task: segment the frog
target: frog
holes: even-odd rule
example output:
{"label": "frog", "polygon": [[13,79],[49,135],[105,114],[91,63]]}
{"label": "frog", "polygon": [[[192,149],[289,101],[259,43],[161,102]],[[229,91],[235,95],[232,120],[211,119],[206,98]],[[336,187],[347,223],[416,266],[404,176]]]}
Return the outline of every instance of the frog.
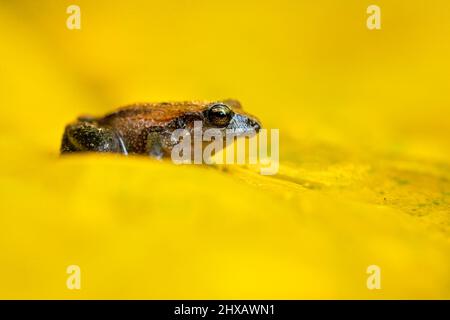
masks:
{"label": "frog", "polygon": [[219,131],[225,139],[227,133],[231,132],[237,137],[257,133],[262,127],[261,122],[254,116],[244,111],[239,101],[234,99],[226,99],[217,101],[191,101],[148,103],[136,103],[122,107],[101,117],[87,116],[79,116],[75,122],[69,124],[65,127],[60,150],[61,154],[65,154],[81,152],[94,152],[127,154],[141,154],[160,159],[170,156],[173,148],[179,141],[173,138],[172,132],[178,129],[184,129],[192,135],[194,134],[194,124],[200,122],[202,130],[214,129]]}

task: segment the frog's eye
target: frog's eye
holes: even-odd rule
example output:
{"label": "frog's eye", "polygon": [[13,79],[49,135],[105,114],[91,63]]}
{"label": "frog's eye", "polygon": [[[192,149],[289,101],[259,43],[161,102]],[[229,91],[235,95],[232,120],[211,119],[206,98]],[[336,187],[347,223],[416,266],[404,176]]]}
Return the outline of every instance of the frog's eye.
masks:
{"label": "frog's eye", "polygon": [[214,125],[219,127],[223,127],[228,125],[232,118],[234,114],[232,110],[226,105],[222,103],[216,103],[209,107],[207,111],[207,117],[209,122]]}

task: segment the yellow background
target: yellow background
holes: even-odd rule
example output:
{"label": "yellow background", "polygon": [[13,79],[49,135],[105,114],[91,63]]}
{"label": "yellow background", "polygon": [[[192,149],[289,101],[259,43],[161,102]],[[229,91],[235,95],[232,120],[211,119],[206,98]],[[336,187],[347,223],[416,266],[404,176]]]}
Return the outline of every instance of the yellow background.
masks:
{"label": "yellow background", "polygon": [[[0,298],[284,298],[288,299],[311,298],[450,298],[450,5],[449,1],[293,1],[194,1],[1,1],[0,6],[0,279]],[[240,167],[174,166],[170,161],[160,162],[145,158],[87,155],[59,158],[58,151],[64,126],[81,114],[100,114],[131,102],[239,98],[247,111],[258,116],[266,128],[280,128],[280,173],[273,177],[260,176],[253,168]],[[372,3],[381,6],[382,30],[371,31],[366,28],[366,7]],[[81,267],[81,290],[66,289],[66,268],[73,263]],[[66,7],[77,3],[81,9],[81,30],[66,29]],[[381,290],[366,289],[366,267],[374,264],[381,267]]]}

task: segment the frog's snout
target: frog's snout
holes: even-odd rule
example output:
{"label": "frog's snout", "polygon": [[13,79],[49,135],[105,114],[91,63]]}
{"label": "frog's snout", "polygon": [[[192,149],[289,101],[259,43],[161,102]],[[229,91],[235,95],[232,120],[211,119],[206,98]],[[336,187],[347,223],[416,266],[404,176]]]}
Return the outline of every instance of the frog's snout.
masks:
{"label": "frog's snout", "polygon": [[235,133],[242,134],[246,134],[252,132],[256,132],[257,134],[262,127],[260,122],[254,117],[250,115],[246,114],[235,114],[227,128],[231,130]]}
{"label": "frog's snout", "polygon": [[260,122],[256,117],[249,115],[245,115],[244,118],[244,125],[247,131],[252,131],[253,129],[257,134],[262,127],[262,126]]}
{"label": "frog's snout", "polygon": [[259,121],[255,119],[248,118],[247,123],[248,121],[248,126],[253,129],[257,134],[259,131],[262,127]]}

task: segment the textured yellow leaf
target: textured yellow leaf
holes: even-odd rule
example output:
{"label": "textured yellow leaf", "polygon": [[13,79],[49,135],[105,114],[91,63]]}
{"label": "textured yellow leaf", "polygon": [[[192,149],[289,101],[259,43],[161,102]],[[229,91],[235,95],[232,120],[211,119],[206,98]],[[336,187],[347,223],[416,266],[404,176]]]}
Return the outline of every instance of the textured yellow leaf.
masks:
{"label": "textured yellow leaf", "polygon": [[[190,298],[439,298],[450,298],[450,132],[448,39],[450,10],[447,1],[395,3],[391,1],[379,1],[383,14],[383,28],[375,33],[365,29],[365,5],[359,1],[336,2],[262,1],[171,1],[77,1],[82,11],[82,30],[68,30],[65,26],[67,1],[22,1],[0,4],[0,145],[2,149],[0,183],[0,298]],[[122,104],[143,101],[229,98],[239,98],[248,111],[259,116],[267,128],[280,128],[280,172],[274,176],[261,176],[256,167],[234,166],[177,166],[168,161],[110,155],[80,155],[61,157],[57,154],[64,125],[82,113],[100,114]],[[66,267],[73,264],[81,266],[81,290],[66,289]],[[381,290],[368,290],[366,268],[374,264],[381,267]]]}

